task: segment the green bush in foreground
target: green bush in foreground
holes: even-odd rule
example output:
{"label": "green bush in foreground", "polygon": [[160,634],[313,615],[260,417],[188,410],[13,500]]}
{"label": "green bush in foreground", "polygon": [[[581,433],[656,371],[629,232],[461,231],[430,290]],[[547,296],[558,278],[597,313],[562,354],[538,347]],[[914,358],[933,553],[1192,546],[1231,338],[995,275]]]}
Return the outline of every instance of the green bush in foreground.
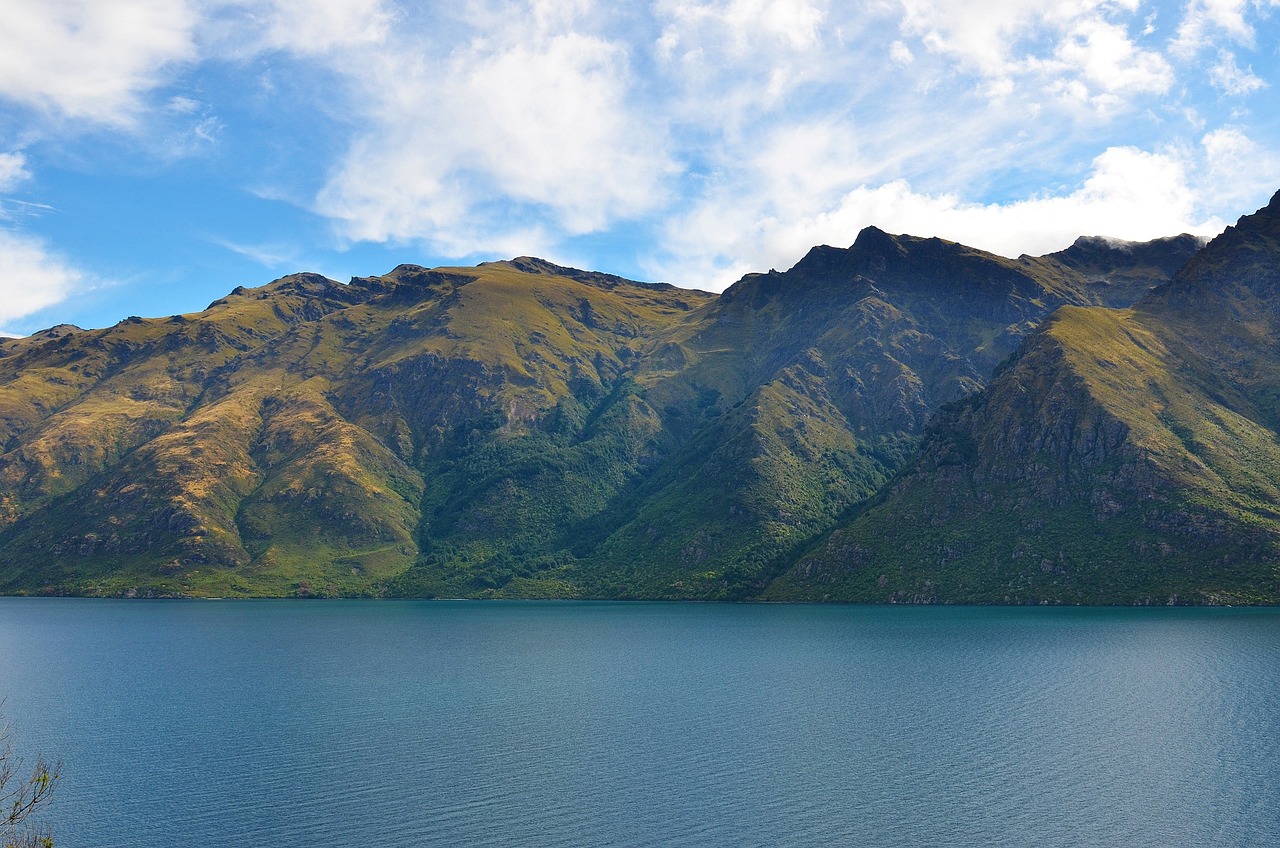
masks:
{"label": "green bush in foreground", "polygon": [[7,727],[0,735],[0,840],[5,848],[53,848],[54,842],[48,827],[39,825],[36,816],[48,803],[60,778],[61,763],[51,765],[38,755],[29,776],[25,778],[18,777],[22,767],[22,760],[14,754]]}

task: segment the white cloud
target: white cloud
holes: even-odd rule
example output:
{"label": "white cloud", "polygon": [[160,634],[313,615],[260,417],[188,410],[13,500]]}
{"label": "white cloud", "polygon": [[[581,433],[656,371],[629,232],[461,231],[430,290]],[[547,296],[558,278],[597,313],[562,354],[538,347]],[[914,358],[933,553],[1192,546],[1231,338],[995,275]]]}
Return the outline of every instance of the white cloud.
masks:
{"label": "white cloud", "polygon": [[22,152],[11,152],[9,153],[0,153],[0,192],[6,192],[11,191],[19,184],[30,178],[30,173],[27,168],[26,158]]}
{"label": "white cloud", "polygon": [[1260,191],[1270,194],[1280,183],[1280,154],[1256,143],[1239,127],[1222,127],[1205,134],[1201,140],[1205,161],[1205,167],[1197,187],[1202,202],[1211,207],[1246,211],[1260,200]]}
{"label": "white cloud", "polygon": [[615,221],[649,212],[666,198],[664,184],[673,167],[663,150],[661,130],[637,119],[629,105],[632,80],[627,49],[619,43],[581,32],[539,29],[561,22],[536,3],[524,18],[508,14],[505,29],[487,32],[443,55],[429,43],[406,41],[393,50],[364,55],[353,82],[367,129],[359,134],[317,198],[316,210],[338,222],[341,232],[350,239],[378,241],[423,240],[454,255],[510,245],[516,236],[537,238],[548,227],[570,234],[597,231]]}
{"label": "white cloud", "polygon": [[658,17],[669,21],[661,37],[662,50],[669,54],[710,49],[742,57],[762,48],[766,51],[778,45],[794,50],[805,50],[814,46],[820,38],[820,28],[826,16],[826,10],[806,0],[722,0],[718,2],[660,2],[656,10]]}
{"label": "white cloud", "polygon": [[141,108],[144,95],[163,84],[168,66],[195,58],[196,50],[192,32],[197,20],[196,10],[184,0],[115,0],[109,4],[97,0],[0,0],[0,96],[47,112],[119,127],[130,124]]}
{"label": "white cloud", "polygon": [[1088,19],[1075,24],[1056,52],[1057,57],[1068,66],[1078,71],[1080,75],[1096,88],[1109,94],[1156,93],[1167,91],[1173,83],[1174,75],[1167,61],[1157,53],[1138,49],[1130,38],[1125,27],[1095,19]]}
{"label": "white cloud", "polygon": [[1252,66],[1240,69],[1232,52],[1220,51],[1218,64],[1210,68],[1210,80],[1214,87],[1231,96],[1244,96],[1267,87],[1267,83],[1253,73]]}
{"label": "white cloud", "polygon": [[1222,229],[1222,221],[1204,212],[1188,169],[1194,166],[1182,152],[1152,153],[1131,147],[1111,147],[1095,158],[1088,178],[1072,191],[1001,203],[969,203],[954,194],[917,193],[906,180],[856,187],[828,206],[811,209],[808,214],[783,217],[735,210],[730,197],[711,198],[671,225],[668,239],[678,249],[651,268],[660,279],[679,279],[683,269],[687,284],[721,290],[748,270],[789,267],[814,244],[849,245],[861,229],[872,224],[890,232],[941,237],[1009,256],[1045,253],[1064,248],[1080,235],[1103,235],[1132,240],[1146,240],[1186,232],[1210,236]]}
{"label": "white cloud", "polygon": [[1245,18],[1248,0],[1192,0],[1187,5],[1183,18],[1178,28],[1177,37],[1171,46],[1174,52],[1185,56],[1193,54],[1216,43],[1219,38],[1224,36],[1232,42],[1247,46],[1254,45],[1255,33],[1253,27]]}
{"label": "white cloud", "polygon": [[179,95],[170,98],[166,105],[166,110],[174,114],[185,115],[194,114],[203,110],[205,106],[200,101],[190,97]]}
{"label": "white cloud", "polygon": [[383,43],[387,37],[395,16],[378,0],[328,0],[318,3],[313,0],[274,0],[257,13],[265,29],[262,46],[277,49],[285,49],[300,54],[322,54],[338,48]]}
{"label": "white cloud", "polygon": [[950,56],[984,76],[999,77],[1006,75],[1013,61],[1013,47],[1027,30],[1050,13],[1053,4],[1049,2],[1027,2],[1023,0],[990,0],[984,3],[980,14],[976,13],[971,3],[960,0],[900,0],[903,16],[900,26],[903,33],[919,38],[926,48],[933,52]]}
{"label": "white cloud", "polygon": [[788,111],[791,96],[808,86],[842,78],[846,88],[859,76],[863,83],[880,75],[887,43],[878,49],[857,44],[859,35],[872,19],[866,12],[800,0],[727,0],[705,3],[664,0],[653,7],[654,20],[662,29],[652,49],[659,65],[663,111],[672,122],[696,124],[728,138],[741,131],[761,115]]}
{"label": "white cloud", "polygon": [[43,242],[25,234],[0,229],[0,324],[7,324],[65,300],[85,281],[85,276],[49,250]]}
{"label": "white cloud", "polygon": [[[384,43],[351,54],[334,66],[350,76],[356,133],[313,207],[351,240],[421,242],[444,254],[556,252],[569,236],[607,230],[620,221],[640,221],[659,230],[648,269],[669,280],[724,285],[727,272],[788,263],[818,240],[851,241],[866,212],[891,212],[883,227],[912,211],[903,228],[928,234],[936,223],[942,234],[1006,252],[1053,248],[1095,228],[1132,239],[1215,224],[1197,210],[1188,163],[1176,152],[1147,153],[1118,143],[1093,162],[1090,179],[1078,182],[1080,128],[1105,134],[1108,121],[1175,94],[1175,68],[1146,42],[1154,19],[1138,0],[991,0],[977,16],[968,0],[900,0],[901,27],[886,27],[888,3],[852,9],[815,0],[658,0],[635,31],[618,29],[639,16],[617,18],[590,0],[495,3],[476,0],[447,22],[452,37],[440,41],[424,28],[387,28]],[[964,203],[1012,168],[1080,186],[1005,204]],[[652,53],[642,55],[642,33],[649,33]]]}
{"label": "white cloud", "polygon": [[[1232,96],[1258,91],[1271,61],[1218,43],[1251,44],[1259,17],[1256,0],[1177,0],[1157,29],[1153,4],[1137,0],[983,0],[888,0],[845,5],[824,0],[655,0],[650,4],[609,4],[593,0],[471,0],[456,4],[414,4],[399,0],[0,0],[0,97],[152,139],[147,155],[177,159],[224,137],[241,141],[245,117],[291,96],[286,113],[305,122],[273,139],[271,167],[236,162],[245,182],[268,186],[261,194],[307,206],[332,222],[338,240],[409,243],[458,260],[477,253],[561,255],[618,225],[653,233],[651,270],[678,283],[722,285],[741,271],[791,263],[816,241],[847,244],[864,224],[961,240],[1008,253],[1053,249],[1088,231],[1134,239],[1212,225],[1227,203],[1252,197],[1247,182],[1272,179],[1266,140],[1236,102],[1200,98],[1206,80]],[[0,191],[41,166],[41,148],[17,132],[23,153],[0,154]],[[273,267],[290,260],[271,233],[259,244],[222,245]],[[227,89],[262,74],[252,108],[225,108]],[[292,145],[313,147],[300,159],[326,170],[301,173],[281,164]],[[324,114],[313,128],[305,123],[308,110]],[[1185,55],[1209,43],[1217,53]]]}
{"label": "white cloud", "polygon": [[953,61],[960,70],[984,80],[977,88],[993,101],[1005,101],[1019,86],[1026,87],[1031,98],[1039,91],[1064,98],[1067,103],[1084,103],[1106,114],[1127,107],[1138,95],[1167,93],[1174,81],[1173,69],[1159,52],[1140,47],[1131,34],[1132,29],[1145,37],[1150,26],[1150,18],[1137,19],[1138,1],[1104,2],[1093,0],[991,0],[985,3],[979,15],[968,0],[900,0],[903,15],[900,26],[902,33],[918,39],[928,51]]}
{"label": "white cloud", "polygon": [[234,253],[270,269],[274,269],[297,264],[299,260],[299,252],[291,246],[280,244],[244,244],[217,237],[210,237],[209,241]]}

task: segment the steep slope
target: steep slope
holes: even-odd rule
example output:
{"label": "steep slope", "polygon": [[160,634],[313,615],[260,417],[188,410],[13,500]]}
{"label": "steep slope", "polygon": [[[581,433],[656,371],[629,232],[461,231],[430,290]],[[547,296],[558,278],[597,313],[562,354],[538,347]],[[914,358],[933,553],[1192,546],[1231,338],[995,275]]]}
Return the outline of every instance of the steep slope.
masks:
{"label": "steep slope", "polygon": [[988,390],[948,409],[939,417],[913,468],[858,517],[836,530],[771,589],[773,597],[927,601],[1135,603],[1280,602],[1280,223],[1280,193],[1267,208],[1244,218],[1205,248],[1170,281],[1127,310],[1062,308],[1034,335]]}
{"label": "steep slope", "polygon": [[[1053,260],[1010,260],[943,240],[891,235],[869,227],[849,249],[816,247],[789,272],[748,276],[652,347],[641,363],[636,379],[670,431],[681,435],[680,447],[643,482],[637,496],[611,513],[612,520],[626,519],[574,571],[574,581],[600,596],[744,598],[755,594],[782,568],[797,546],[830,527],[850,506],[872,495],[909,456],[930,415],[943,404],[980,390],[997,364],[1058,304],[1097,302],[1093,280]],[[1134,254],[1119,251],[1096,266],[1123,273]]]}
{"label": "steep slope", "polygon": [[1056,263],[1084,277],[1099,305],[1120,308],[1131,306],[1153,289],[1169,281],[1204,245],[1203,239],[1187,234],[1182,235],[1145,242],[1131,242],[1095,236],[1079,238],[1067,249],[1041,257],[1039,261]]}
{"label": "steep slope", "polygon": [[61,326],[9,344],[0,357],[0,447],[0,528],[48,502],[50,498],[75,489],[181,419],[198,403],[211,375],[243,353],[285,333],[289,329],[347,304],[352,292],[317,275],[294,275],[252,292],[243,289],[200,314],[162,319],[131,318],[107,330],[87,331]]}
{"label": "steep slope", "polygon": [[[0,570],[11,588],[114,593],[127,589],[228,594],[355,593],[373,590],[417,561],[419,539],[433,540],[438,516],[421,507],[460,503],[494,486],[476,473],[477,454],[496,444],[516,453],[548,423],[580,412],[574,397],[609,398],[634,340],[708,300],[708,295],[519,261],[469,269],[428,270],[405,265],[388,275],[342,285],[312,276],[286,279],[259,290],[238,290],[200,314],[161,321],[131,319],[110,330],[66,334],[0,358],[0,416],[8,448],[0,462],[7,521],[0,539]],[[474,514],[475,534],[490,549],[518,545],[521,536],[544,533],[557,517],[521,522],[517,535]],[[602,493],[628,473],[611,454],[583,472]],[[561,480],[540,492],[554,509],[572,509],[573,480]]]}
{"label": "steep slope", "polygon": [[733,598],[754,596],[790,563],[795,552],[876,491],[908,461],[936,409],[982,389],[993,371],[1054,307],[1103,302],[1108,278],[1158,278],[1162,266],[1139,246],[1094,251],[1086,258],[1003,258],[941,240],[889,235],[871,227],[848,249],[817,247],[788,272],[750,275],[720,296],[571,269],[527,257],[468,268],[399,267],[389,274],[342,284],[306,273],[233,293],[202,312],[165,319],[130,319],[104,331],[62,327],[0,345],[0,590],[99,594],[521,596]]}

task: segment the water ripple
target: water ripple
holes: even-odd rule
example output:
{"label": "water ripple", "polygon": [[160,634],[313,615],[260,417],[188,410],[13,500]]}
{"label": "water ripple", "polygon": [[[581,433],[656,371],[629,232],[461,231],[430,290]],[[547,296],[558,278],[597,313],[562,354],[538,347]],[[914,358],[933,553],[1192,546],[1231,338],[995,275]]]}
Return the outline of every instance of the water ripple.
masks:
{"label": "water ripple", "polygon": [[606,604],[265,603],[159,604],[0,599],[0,695],[25,749],[57,753],[67,766],[52,820],[65,847],[254,845],[293,846],[866,846],[1271,846],[1280,836],[1280,610],[1040,610]]}

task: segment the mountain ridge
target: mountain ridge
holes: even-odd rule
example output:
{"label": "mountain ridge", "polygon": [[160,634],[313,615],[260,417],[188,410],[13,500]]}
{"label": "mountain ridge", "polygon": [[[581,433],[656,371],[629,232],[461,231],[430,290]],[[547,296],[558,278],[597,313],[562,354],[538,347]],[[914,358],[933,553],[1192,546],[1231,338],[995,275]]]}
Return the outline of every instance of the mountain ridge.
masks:
{"label": "mountain ridge", "polygon": [[[1062,307],[1031,336],[985,391],[941,412],[913,465],[871,506],[816,545],[773,590],[776,597],[864,600],[1089,603],[1274,603],[1280,596],[1280,441],[1276,434],[1278,351],[1274,340],[1280,234],[1279,193],[1271,203],[1214,239],[1166,283],[1145,294],[1130,310]],[[902,521],[927,530],[906,534]]]}
{"label": "mountain ridge", "polygon": [[[1157,477],[1188,458],[1170,448],[1165,465],[1134,464],[1133,425],[1146,421],[1102,391],[1119,379],[1086,357],[1112,346],[1127,353],[1110,370],[1140,375],[1146,355],[1194,371],[1161,383],[1180,415],[1216,376],[1196,345],[1146,318],[1175,280],[1253,266],[1232,253],[1274,247],[1227,240],[1190,272],[1178,269],[1204,252],[1190,235],[1125,246],[1084,238],[1058,254],[1010,259],[941,239],[891,234],[871,227],[846,248],[816,246],[787,271],[746,275],[720,295],[637,281],[522,256],[469,268],[405,266],[344,284],[305,272],[229,293],[198,314],[124,321],[104,330],[57,329],[0,344],[0,588],[12,593],[127,595],[319,595],[858,600],[1027,600],[1027,593],[946,595],[909,567],[866,592],[834,551],[869,533],[911,549],[887,529],[867,530],[908,484],[942,468],[980,468],[1009,487],[1029,482],[981,452],[1025,454],[1034,424],[1042,447],[1067,441],[1065,484],[1046,472],[1030,482],[1046,515],[1072,501],[1071,486],[1107,463]],[[1263,516],[1271,458],[1256,468],[1235,454],[1206,464],[1225,482],[1219,489],[1187,490],[1231,506],[1204,526],[1248,542],[1230,515]],[[1216,387],[1226,432],[1256,440],[1258,434],[1228,416],[1247,405],[1231,381],[1264,361],[1250,353]],[[1022,410],[1022,441],[964,435],[1005,410]],[[912,513],[952,533],[937,509]],[[1192,442],[1211,422],[1188,418]],[[1013,403],[1015,384],[1041,399]],[[1198,602],[1245,597],[1225,590]],[[949,516],[978,520],[954,504]]]}

